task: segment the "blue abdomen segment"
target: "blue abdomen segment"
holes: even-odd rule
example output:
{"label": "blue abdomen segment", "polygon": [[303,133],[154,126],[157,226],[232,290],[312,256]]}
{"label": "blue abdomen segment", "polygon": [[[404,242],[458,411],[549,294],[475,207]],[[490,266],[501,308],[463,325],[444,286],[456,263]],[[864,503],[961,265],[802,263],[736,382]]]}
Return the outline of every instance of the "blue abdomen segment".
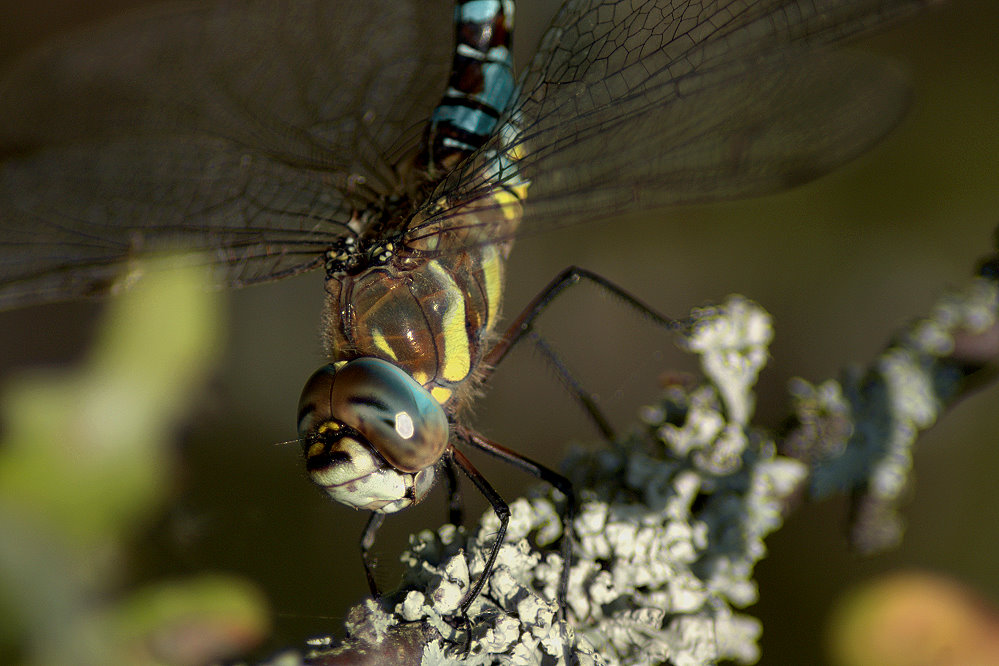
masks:
{"label": "blue abdomen segment", "polygon": [[427,163],[446,172],[459,160],[483,145],[494,129],[514,90],[514,84],[510,46],[513,23],[513,0],[468,0],[457,4],[455,9],[456,47],[448,89],[432,115],[427,137]]}

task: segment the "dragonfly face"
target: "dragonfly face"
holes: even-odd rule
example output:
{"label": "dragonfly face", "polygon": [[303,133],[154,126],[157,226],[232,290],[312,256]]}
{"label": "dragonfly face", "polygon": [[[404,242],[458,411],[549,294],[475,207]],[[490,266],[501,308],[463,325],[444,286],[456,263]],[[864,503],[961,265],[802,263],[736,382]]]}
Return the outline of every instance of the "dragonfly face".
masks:
{"label": "dragonfly face", "polygon": [[390,513],[398,511],[422,500],[433,486],[436,466],[448,446],[449,424],[442,407],[420,384],[396,366],[376,358],[362,357],[346,363],[321,367],[306,383],[299,405],[299,435],[306,457],[306,465],[311,478],[335,500],[355,508]]}

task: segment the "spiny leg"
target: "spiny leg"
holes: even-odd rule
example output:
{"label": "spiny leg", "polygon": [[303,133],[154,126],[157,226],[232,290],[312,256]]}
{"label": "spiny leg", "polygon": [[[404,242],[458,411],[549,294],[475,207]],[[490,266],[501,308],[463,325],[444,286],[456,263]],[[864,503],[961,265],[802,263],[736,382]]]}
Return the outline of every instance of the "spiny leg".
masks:
{"label": "spiny leg", "polygon": [[467,623],[467,611],[471,604],[478,595],[491,572],[497,556],[505,537],[510,517],[510,510],[507,504],[492,487],[488,482],[464,455],[456,449],[451,448],[451,456],[455,463],[468,477],[488,501],[499,519],[500,523],[483,572],[471,587],[460,604],[460,612]]}
{"label": "spiny leg", "polygon": [[441,463],[444,467],[446,484],[446,488],[448,499],[448,518],[449,522],[459,528],[463,523],[463,506],[461,492],[453,460],[449,457],[445,456]]}
{"label": "spiny leg", "polygon": [[564,619],[564,617],[572,553],[571,528],[575,513],[575,494],[571,481],[554,471],[473,431],[460,427],[456,434],[461,440],[534,476],[550,484],[566,497],[566,505],[562,515],[563,531],[561,547],[563,566],[559,582],[558,594],[559,618]]}
{"label": "spiny leg", "polygon": [[683,322],[664,316],[620,287],[595,273],[575,266],[570,266],[558,274],[528,305],[508,328],[502,337],[490,350],[484,359],[485,379],[506,356],[512,348],[528,336],[552,367],[563,384],[582,406],[605,439],[612,440],[614,435],[609,422],[596,405],[591,396],[582,386],[543,338],[533,330],[535,321],[557,297],[570,287],[585,279],[637,311],[657,325],[670,330],[678,330],[684,326]]}
{"label": "spiny leg", "polygon": [[370,517],[362,533],[360,544],[361,555],[370,592],[374,598],[378,599],[381,595],[374,578],[373,568],[374,564],[370,558],[370,550],[374,543],[375,537],[385,518],[385,514],[376,512],[372,512]]}
{"label": "spiny leg", "polygon": [[582,406],[597,429],[608,443],[615,439],[615,433],[609,421],[597,405],[590,393],[584,389],[583,385],[573,374],[546,340],[533,330],[528,333],[529,338],[548,363],[551,368],[555,371],[564,387],[569,391]]}
{"label": "spiny leg", "polygon": [[532,330],[536,318],[561,294],[568,288],[585,279],[602,289],[648,318],[656,324],[670,330],[677,330],[683,326],[683,322],[664,316],[625,290],[599,275],[576,266],[570,266],[559,273],[528,305],[510,326],[500,340],[485,357],[486,367],[493,368],[499,364],[514,345],[526,334]]}

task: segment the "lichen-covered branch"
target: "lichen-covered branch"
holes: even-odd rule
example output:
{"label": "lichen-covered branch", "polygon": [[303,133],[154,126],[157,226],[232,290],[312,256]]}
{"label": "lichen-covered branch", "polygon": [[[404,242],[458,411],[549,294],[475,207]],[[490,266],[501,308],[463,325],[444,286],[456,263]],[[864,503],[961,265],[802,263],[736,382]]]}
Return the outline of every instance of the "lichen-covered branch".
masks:
{"label": "lichen-covered branch", "polygon": [[979,277],[964,290],[943,296],[929,315],[907,326],[869,368],[848,368],[839,381],[830,380],[816,386],[799,379],[791,384],[793,415],[781,442],[781,452],[809,463],[808,497],[820,499],[835,493],[848,493],[854,498],[850,540],[861,553],[870,554],[897,545],[904,528],[895,508],[906,486],[911,471],[913,446],[920,432],[932,426],[945,411],[982,383],[983,377],[994,375],[994,365],[999,356],[999,324],[996,317],[999,304],[999,289],[994,278]]}

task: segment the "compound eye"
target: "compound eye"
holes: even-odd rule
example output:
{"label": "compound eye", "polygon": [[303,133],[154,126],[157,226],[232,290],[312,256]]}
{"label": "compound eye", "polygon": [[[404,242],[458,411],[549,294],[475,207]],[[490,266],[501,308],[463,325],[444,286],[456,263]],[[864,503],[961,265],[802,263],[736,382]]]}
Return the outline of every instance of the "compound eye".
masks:
{"label": "compound eye", "polygon": [[323,421],[334,420],[351,427],[364,436],[375,450],[399,471],[416,472],[437,462],[447,448],[449,432],[448,421],[440,404],[413,378],[392,364],[372,357],[363,357],[349,362],[336,371],[330,365],[319,370],[307,383],[300,405],[299,431],[302,437]]}
{"label": "compound eye", "polygon": [[313,374],[307,381],[300,398],[298,410],[298,429],[299,437],[304,441],[324,423],[332,419],[331,393],[336,369],[331,364],[322,367]]}

